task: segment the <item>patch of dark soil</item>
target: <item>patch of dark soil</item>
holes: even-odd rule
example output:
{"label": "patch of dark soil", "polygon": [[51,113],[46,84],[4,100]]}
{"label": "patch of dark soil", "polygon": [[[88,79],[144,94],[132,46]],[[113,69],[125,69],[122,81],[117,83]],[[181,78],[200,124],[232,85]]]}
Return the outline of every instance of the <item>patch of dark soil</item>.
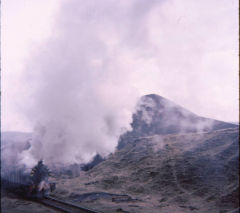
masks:
{"label": "patch of dark soil", "polygon": [[221,197],[217,203],[218,206],[225,207],[230,206],[235,208],[239,207],[239,187],[236,188],[236,189],[226,195]]}
{"label": "patch of dark soil", "polygon": [[89,193],[81,194],[76,194],[72,193],[69,197],[70,198],[74,201],[77,202],[92,202],[99,199],[107,199],[112,201],[113,202],[125,202],[134,201],[138,201],[138,199],[133,198],[128,195],[122,194],[114,194],[103,192],[93,192]]}
{"label": "patch of dark soil", "polygon": [[100,182],[98,181],[92,181],[94,182],[90,182],[83,184],[86,185],[91,185],[98,184]]}
{"label": "patch of dark soil", "polygon": [[181,205],[178,207],[189,209],[192,211],[194,210],[198,210],[198,208],[193,206],[187,206]]}
{"label": "patch of dark soil", "polygon": [[116,209],[117,212],[127,213],[131,213],[128,211],[126,211],[121,208]]}

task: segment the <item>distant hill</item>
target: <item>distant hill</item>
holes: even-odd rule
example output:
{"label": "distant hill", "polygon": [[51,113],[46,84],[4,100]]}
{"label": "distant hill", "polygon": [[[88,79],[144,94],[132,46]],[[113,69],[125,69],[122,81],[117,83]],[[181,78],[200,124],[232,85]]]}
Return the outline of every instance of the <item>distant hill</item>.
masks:
{"label": "distant hill", "polygon": [[133,115],[133,120],[131,124],[133,130],[128,132],[121,136],[118,145],[118,149],[122,148],[130,141],[134,138],[153,135],[158,134],[165,135],[169,134],[190,133],[195,133],[200,132],[211,131],[221,129],[232,128],[237,127],[237,125],[230,123],[202,117],[195,114],[182,107],[167,99],[155,94],[151,94],[142,97],[138,103],[136,112]]}
{"label": "distant hill", "polygon": [[239,122],[227,122],[233,124],[234,124],[239,126]]}

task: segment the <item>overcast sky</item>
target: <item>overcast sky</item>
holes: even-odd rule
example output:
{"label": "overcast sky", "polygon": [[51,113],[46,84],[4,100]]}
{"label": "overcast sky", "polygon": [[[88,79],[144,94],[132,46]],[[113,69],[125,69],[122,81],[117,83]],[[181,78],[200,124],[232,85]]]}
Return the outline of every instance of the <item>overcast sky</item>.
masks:
{"label": "overcast sky", "polygon": [[[115,73],[110,75],[110,77],[122,78],[125,83],[124,88],[132,88],[140,95],[155,93],[167,98],[202,116],[227,121],[238,121],[238,0],[123,0],[87,1],[29,0],[3,0],[1,4],[2,8],[1,38],[2,94],[1,107],[2,125],[2,131],[30,131],[34,128],[27,112],[32,104],[36,89],[29,76],[29,72],[34,73],[34,69],[28,70],[32,67],[37,67],[39,62],[35,56],[43,53],[43,49],[47,51],[48,45],[60,40],[62,45],[63,38],[69,46],[73,46],[78,39],[76,49],[69,49],[74,59],[77,54],[77,46],[82,55],[80,48],[86,40],[90,44],[84,44],[85,51],[90,47],[91,54],[87,53],[86,56],[93,57],[92,62],[93,68],[102,66],[104,60],[114,55],[115,65],[120,65]],[[95,47],[97,54],[92,55]],[[104,89],[110,92],[111,88]]]}

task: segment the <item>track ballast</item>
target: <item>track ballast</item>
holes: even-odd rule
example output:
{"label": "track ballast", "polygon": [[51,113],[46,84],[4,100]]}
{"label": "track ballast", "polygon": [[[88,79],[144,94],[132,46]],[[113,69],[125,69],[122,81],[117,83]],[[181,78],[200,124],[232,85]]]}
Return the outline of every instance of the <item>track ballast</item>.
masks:
{"label": "track ballast", "polygon": [[40,200],[39,201],[39,202],[45,205],[53,208],[60,211],[67,213],[101,213],[93,210],[92,210],[67,202],[54,198],[50,196],[47,196]]}

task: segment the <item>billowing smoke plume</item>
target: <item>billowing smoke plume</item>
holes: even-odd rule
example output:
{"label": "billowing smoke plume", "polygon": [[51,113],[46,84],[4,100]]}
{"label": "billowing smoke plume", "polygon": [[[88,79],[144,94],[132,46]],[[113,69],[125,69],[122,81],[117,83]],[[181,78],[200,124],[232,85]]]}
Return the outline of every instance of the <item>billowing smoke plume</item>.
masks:
{"label": "billowing smoke plume", "polygon": [[[41,158],[48,164],[59,164],[82,163],[89,161],[96,153],[105,155],[115,150],[119,136],[124,132],[131,129],[130,125],[134,108],[138,94],[128,78],[131,69],[130,62],[144,52],[143,44],[134,44],[134,38],[144,37],[144,31],[141,27],[141,18],[135,24],[136,18],[130,19],[133,14],[137,16],[136,8],[141,9],[141,17],[150,9],[154,1],[149,1],[146,9],[143,1],[132,1],[130,5],[125,0],[115,6],[116,1],[109,0],[104,3],[100,1],[85,1],[73,0],[65,2],[60,10],[53,36],[38,52],[27,67],[29,71],[28,77],[32,82],[34,90],[32,96],[33,100],[28,118],[33,121],[35,128],[30,150],[24,151],[22,155],[24,164],[34,163]],[[125,47],[126,41],[132,45],[132,51]]]}

